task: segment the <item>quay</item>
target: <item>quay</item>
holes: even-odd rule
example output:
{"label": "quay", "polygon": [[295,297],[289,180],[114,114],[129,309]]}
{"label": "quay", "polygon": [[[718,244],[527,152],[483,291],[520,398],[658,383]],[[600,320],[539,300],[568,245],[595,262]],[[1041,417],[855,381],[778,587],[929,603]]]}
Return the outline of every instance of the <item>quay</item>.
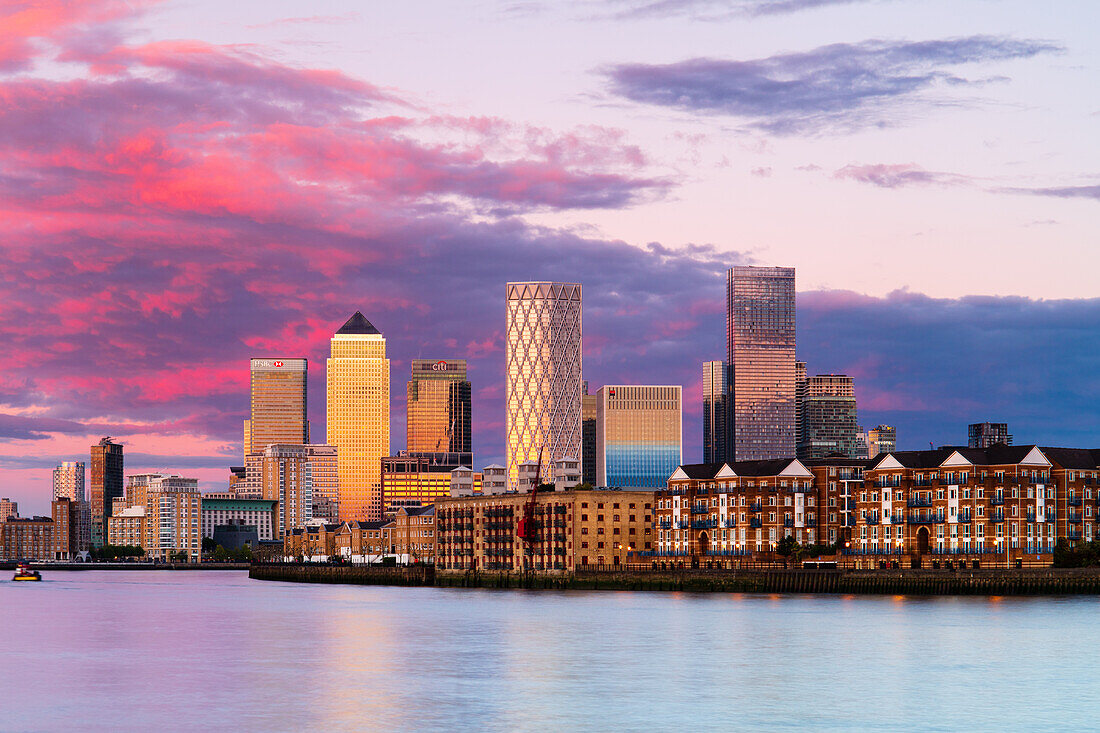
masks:
{"label": "quay", "polygon": [[654,570],[588,569],[570,573],[438,571],[431,565],[386,567],[313,563],[255,563],[249,570],[250,579],[290,582],[513,589],[715,592],[864,594],[891,595],[1063,595],[1100,594],[1100,568],[1053,569],[923,570],[900,569],[884,570],[790,569],[740,570],[681,569]]}
{"label": "quay", "polygon": [[[30,568],[42,571],[90,571],[99,570],[122,571],[146,571],[169,570],[192,571],[249,570],[249,563],[160,563],[138,562],[131,563],[119,562],[28,562]],[[0,561],[0,570],[13,570],[17,566],[17,561]]]}

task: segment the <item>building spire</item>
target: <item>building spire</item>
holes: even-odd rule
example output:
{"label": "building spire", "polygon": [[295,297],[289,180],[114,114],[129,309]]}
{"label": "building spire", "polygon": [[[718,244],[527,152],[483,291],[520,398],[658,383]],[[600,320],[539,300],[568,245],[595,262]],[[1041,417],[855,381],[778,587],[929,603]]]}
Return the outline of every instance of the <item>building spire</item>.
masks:
{"label": "building spire", "polygon": [[357,335],[374,334],[381,335],[381,332],[366,319],[360,311],[356,311],[335,334],[340,335]]}

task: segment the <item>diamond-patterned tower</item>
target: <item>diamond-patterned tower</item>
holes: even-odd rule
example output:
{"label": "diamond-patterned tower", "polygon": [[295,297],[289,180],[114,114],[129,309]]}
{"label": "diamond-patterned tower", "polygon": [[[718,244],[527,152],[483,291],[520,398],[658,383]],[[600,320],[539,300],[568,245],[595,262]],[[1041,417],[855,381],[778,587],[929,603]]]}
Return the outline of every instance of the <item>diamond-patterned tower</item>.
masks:
{"label": "diamond-patterned tower", "polygon": [[506,426],[508,483],[514,489],[518,481],[518,468],[521,463],[538,460],[541,448],[545,445],[544,474],[548,476],[550,463],[563,458],[580,459],[582,435],[581,417],[582,369],[582,309],[581,286],[575,283],[541,282],[513,282],[506,285]]}

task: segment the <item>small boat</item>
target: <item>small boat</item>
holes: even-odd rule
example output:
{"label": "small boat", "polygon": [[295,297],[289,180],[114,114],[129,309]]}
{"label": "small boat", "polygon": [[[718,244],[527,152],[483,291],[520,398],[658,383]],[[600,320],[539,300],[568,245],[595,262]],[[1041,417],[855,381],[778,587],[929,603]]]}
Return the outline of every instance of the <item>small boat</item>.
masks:
{"label": "small boat", "polygon": [[15,581],[41,581],[41,575],[37,570],[33,570],[26,564],[21,563],[17,565],[13,579]]}

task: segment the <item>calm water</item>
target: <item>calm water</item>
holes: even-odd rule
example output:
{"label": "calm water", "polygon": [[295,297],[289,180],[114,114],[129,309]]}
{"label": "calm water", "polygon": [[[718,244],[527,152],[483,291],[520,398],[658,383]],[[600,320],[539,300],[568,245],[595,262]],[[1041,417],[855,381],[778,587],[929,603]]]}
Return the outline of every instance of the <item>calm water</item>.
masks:
{"label": "calm water", "polygon": [[252,581],[238,572],[48,572],[42,584],[0,582],[0,730],[705,730],[808,729],[958,730],[1096,728],[1100,600],[1089,598],[1006,599],[732,595],[588,592],[524,592],[302,585]]}

